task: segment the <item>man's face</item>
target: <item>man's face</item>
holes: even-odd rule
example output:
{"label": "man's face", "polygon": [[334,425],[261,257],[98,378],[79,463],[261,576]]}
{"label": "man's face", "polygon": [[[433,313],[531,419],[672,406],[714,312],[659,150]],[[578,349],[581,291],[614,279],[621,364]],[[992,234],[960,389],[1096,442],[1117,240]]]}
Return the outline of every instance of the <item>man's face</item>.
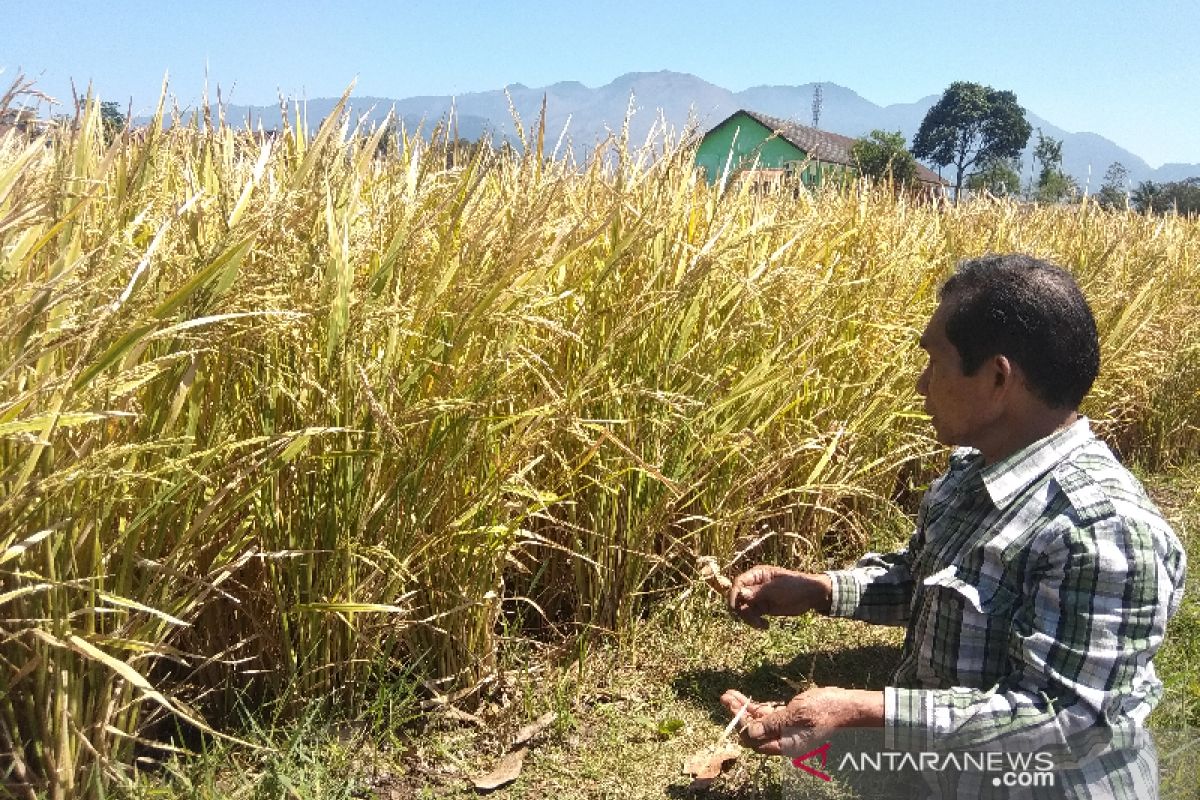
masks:
{"label": "man's face", "polygon": [[917,383],[917,391],[925,398],[924,409],[931,417],[937,440],[946,445],[977,446],[990,425],[994,423],[997,415],[994,400],[996,379],[987,362],[972,376],[963,375],[958,351],[946,336],[945,322],[949,309],[944,301],[932,317],[921,337],[920,346],[927,352],[929,360]]}

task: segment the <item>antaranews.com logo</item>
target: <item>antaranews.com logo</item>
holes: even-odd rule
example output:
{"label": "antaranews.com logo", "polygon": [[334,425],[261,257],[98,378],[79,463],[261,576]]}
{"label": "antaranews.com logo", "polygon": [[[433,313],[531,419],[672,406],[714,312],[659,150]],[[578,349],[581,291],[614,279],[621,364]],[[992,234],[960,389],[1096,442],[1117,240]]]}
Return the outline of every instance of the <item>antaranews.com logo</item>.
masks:
{"label": "antaranews.com logo", "polygon": [[[838,772],[882,773],[891,772],[961,773],[972,772],[991,776],[992,786],[1011,788],[1053,787],[1055,783],[1054,760],[1048,753],[996,752],[941,752],[851,751],[843,754],[835,761]],[[832,776],[824,770],[829,769],[831,742],[826,743],[792,760],[792,765],[820,780],[831,781]],[[820,769],[813,763],[818,760]]]}

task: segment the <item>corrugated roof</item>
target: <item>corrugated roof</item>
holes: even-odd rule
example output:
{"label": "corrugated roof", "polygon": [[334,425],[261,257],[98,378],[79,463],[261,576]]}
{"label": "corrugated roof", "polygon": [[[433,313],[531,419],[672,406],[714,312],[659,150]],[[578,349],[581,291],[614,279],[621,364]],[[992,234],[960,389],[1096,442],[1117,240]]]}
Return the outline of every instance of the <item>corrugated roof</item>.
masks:
{"label": "corrugated roof", "polygon": [[[851,166],[856,166],[850,151],[856,139],[748,110],[743,108],[739,113],[743,113],[777,133],[783,138],[815,159],[829,163]],[[920,182],[948,187],[950,183],[928,168],[917,163],[917,177]]]}

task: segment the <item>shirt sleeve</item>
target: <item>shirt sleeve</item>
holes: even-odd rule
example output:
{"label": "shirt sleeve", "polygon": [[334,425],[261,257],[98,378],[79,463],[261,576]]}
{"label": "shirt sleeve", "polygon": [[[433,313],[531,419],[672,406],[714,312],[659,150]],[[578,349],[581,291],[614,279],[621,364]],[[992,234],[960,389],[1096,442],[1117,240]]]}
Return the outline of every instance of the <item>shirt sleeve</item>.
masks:
{"label": "shirt sleeve", "polygon": [[913,577],[908,549],[889,554],[867,553],[853,568],[826,572],[832,582],[832,598],[830,616],[851,618],[878,624],[901,625],[908,621],[913,585]]}
{"label": "shirt sleeve", "polygon": [[1014,671],[989,690],[958,688],[931,690],[888,687],[885,691],[885,746],[906,750],[1005,748],[1079,754],[1088,748],[1088,735],[1107,730],[1106,721],[1125,719],[1141,725],[1162,692],[1150,662],[1162,642],[1168,618],[1178,604],[1182,589],[1182,554],[1171,549],[1153,528],[1112,517],[1089,526],[1053,525],[1041,537],[1030,598],[1014,608],[1010,648]]}
{"label": "shirt sleeve", "polygon": [[850,569],[827,571],[832,583],[831,609],[828,616],[850,618],[876,624],[905,625],[909,618],[914,582],[913,566],[923,547],[925,525],[931,502],[943,481],[934,482],[932,490],[925,495],[918,511],[916,526],[906,548],[889,554],[869,553],[863,557]]}

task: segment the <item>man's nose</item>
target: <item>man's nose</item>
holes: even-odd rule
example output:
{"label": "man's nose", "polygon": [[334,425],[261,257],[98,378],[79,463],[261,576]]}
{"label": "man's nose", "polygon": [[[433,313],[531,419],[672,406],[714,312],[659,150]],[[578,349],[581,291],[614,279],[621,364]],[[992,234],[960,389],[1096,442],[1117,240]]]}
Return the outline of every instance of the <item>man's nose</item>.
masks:
{"label": "man's nose", "polygon": [[928,392],[928,379],[929,368],[927,365],[921,373],[916,384],[916,391],[922,396],[927,396]]}

